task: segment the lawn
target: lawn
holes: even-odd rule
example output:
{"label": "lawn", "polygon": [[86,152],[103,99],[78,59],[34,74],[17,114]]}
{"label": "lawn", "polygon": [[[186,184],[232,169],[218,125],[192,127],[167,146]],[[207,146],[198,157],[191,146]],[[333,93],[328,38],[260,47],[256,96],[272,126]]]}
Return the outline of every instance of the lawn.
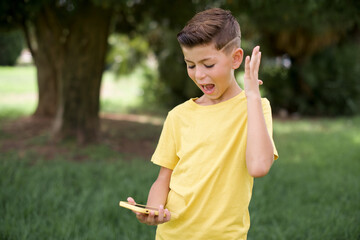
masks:
{"label": "lawn", "polygon": [[[5,96],[18,96],[35,93],[34,78],[27,80],[20,76],[22,89],[3,81],[19,74],[0,67],[0,106],[3,107],[8,102],[7,112],[0,108],[0,172],[0,239],[137,239],[154,239],[155,228],[139,224],[131,212],[118,207],[118,202],[131,195],[141,202],[145,202],[149,188],[156,176],[158,168],[149,162],[150,153],[140,155],[135,152],[126,155],[121,147],[127,142],[141,150],[149,145],[155,146],[160,129],[159,125],[144,121],[115,120],[103,119],[102,134],[107,137],[104,143],[78,148],[70,143],[66,143],[50,146],[60,150],[49,154],[45,131],[47,126],[36,131],[31,126],[23,127],[19,126],[19,116],[29,114],[34,106],[29,103],[11,105]],[[317,240],[321,239],[352,240],[360,240],[360,116],[351,118],[282,120],[274,120],[274,137],[280,156],[267,176],[259,179],[255,179],[253,197],[250,207],[251,224],[248,240],[269,240],[296,239]],[[124,98],[138,98],[137,82],[133,80],[133,94]],[[19,70],[30,75],[35,74],[31,68]],[[5,117],[10,111],[18,113],[9,119]],[[110,105],[103,108],[114,112],[117,108]],[[137,106],[129,104],[118,107],[124,109]],[[110,84],[123,84],[110,79]],[[120,99],[113,100],[107,95],[114,104]]]}
{"label": "lawn", "polygon": [[[4,67],[0,67],[0,117],[13,118],[23,115],[31,114],[35,111],[37,100],[36,69],[32,66]],[[141,69],[136,69],[133,73],[126,76],[119,77],[108,71],[104,73],[101,91],[101,111],[106,112],[129,112],[136,108],[140,107],[141,99],[143,92],[141,88],[143,76],[143,73]]]}
{"label": "lawn", "polygon": [[0,67],[0,117],[5,118],[14,118],[26,114],[31,114],[35,110],[37,97],[36,93],[37,89],[36,82],[36,71],[34,67],[23,66],[21,67],[17,67],[16,70],[12,67]]}
{"label": "lawn", "polygon": [[261,179],[256,179],[254,185],[253,200],[250,207],[252,226],[249,235],[249,240],[266,239],[293,239],[336,239],[351,240],[360,239],[360,127],[360,117],[355,118],[346,118],[327,120],[304,120],[284,122],[276,120],[274,128],[275,140],[279,151],[280,157],[274,165],[269,175]]}

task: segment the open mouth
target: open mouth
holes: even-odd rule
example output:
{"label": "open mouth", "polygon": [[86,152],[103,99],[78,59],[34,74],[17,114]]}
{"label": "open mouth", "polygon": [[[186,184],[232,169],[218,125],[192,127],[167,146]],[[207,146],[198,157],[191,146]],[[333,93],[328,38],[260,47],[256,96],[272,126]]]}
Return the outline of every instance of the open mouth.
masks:
{"label": "open mouth", "polygon": [[213,93],[215,89],[215,85],[213,84],[206,84],[204,85],[200,85],[202,89],[205,94],[209,94]]}

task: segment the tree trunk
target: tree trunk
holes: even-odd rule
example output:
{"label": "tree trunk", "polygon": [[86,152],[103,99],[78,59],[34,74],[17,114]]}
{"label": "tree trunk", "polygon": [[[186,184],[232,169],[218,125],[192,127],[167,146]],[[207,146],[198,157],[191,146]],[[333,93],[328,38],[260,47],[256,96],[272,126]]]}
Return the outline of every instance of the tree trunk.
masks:
{"label": "tree trunk", "polygon": [[38,94],[38,105],[34,115],[38,117],[48,117],[55,118],[58,105],[58,86],[59,82],[58,78],[59,64],[57,59],[60,55],[60,47],[61,27],[51,13],[48,8],[43,8],[35,20],[35,33],[37,45],[35,64],[37,68]]}
{"label": "tree trunk", "polygon": [[[37,107],[33,115],[36,117],[54,118],[56,113],[57,103],[58,83],[55,64],[56,62],[56,52],[53,50],[57,47],[49,47],[49,43],[56,43],[56,38],[59,27],[55,28],[52,24],[44,7],[39,13],[32,23],[31,25],[24,20],[22,24],[27,44],[34,60],[34,63],[37,69],[38,102]],[[35,31],[30,31],[31,27],[33,27]]]}
{"label": "tree trunk", "polygon": [[48,64],[46,56],[40,56],[43,54],[39,51],[38,57],[38,61],[35,62],[37,69],[38,96],[38,104],[34,114],[35,117],[39,117],[54,118],[56,114],[57,106],[57,88],[58,82],[56,77],[56,73],[51,64]]}
{"label": "tree trunk", "polygon": [[75,137],[79,143],[83,143],[95,141],[98,137],[99,127],[100,91],[101,80],[104,67],[111,16],[111,10],[108,10],[88,4],[82,8],[80,13],[74,15],[67,28],[62,31],[66,33],[63,46],[63,50],[58,59],[60,65],[58,77],[59,81],[58,104],[56,117],[52,133],[55,140],[59,140],[70,137]]}

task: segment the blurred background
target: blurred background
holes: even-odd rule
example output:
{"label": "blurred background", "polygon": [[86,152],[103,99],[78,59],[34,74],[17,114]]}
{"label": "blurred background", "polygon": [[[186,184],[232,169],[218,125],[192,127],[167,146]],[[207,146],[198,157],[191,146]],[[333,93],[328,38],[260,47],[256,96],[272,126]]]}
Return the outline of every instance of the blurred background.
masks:
{"label": "blurred background", "polygon": [[[240,23],[243,49],[248,56],[256,45],[261,46],[262,60],[259,76],[265,82],[261,89],[262,95],[271,101],[274,120],[274,137],[280,156],[267,176],[256,180],[250,210],[252,225],[247,239],[360,239],[360,2],[355,0],[266,0],[204,0],[145,1],[141,0],[24,0],[20,1],[1,1],[0,7],[0,239],[154,239],[155,228],[139,224],[131,212],[118,207],[118,202],[130,196],[145,204],[148,191],[159,169],[148,161],[156,146],[167,111],[190,98],[201,94],[186,74],[186,66],[175,36],[195,13],[211,7],[219,7],[230,10]],[[238,82],[242,85],[243,65],[236,73]]]}

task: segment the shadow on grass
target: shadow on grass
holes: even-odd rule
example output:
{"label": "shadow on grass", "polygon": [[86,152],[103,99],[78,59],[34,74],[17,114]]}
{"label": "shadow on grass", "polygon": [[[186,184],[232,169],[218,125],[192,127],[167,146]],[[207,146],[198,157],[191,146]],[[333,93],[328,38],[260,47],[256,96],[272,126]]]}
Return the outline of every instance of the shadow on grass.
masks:
{"label": "shadow on grass", "polygon": [[19,157],[29,152],[36,154],[41,158],[48,160],[54,159],[61,154],[65,159],[77,161],[96,160],[107,160],[110,151],[114,155],[118,154],[122,155],[124,159],[140,158],[149,160],[156,146],[161,131],[163,119],[159,118],[140,115],[127,115],[103,114],[101,120],[101,130],[99,143],[81,147],[71,142],[66,142],[58,144],[54,143],[48,141],[52,122],[50,119],[42,119],[30,117],[23,117],[16,119],[13,118],[0,120],[1,125],[0,148],[0,152],[14,151],[18,152]]}

